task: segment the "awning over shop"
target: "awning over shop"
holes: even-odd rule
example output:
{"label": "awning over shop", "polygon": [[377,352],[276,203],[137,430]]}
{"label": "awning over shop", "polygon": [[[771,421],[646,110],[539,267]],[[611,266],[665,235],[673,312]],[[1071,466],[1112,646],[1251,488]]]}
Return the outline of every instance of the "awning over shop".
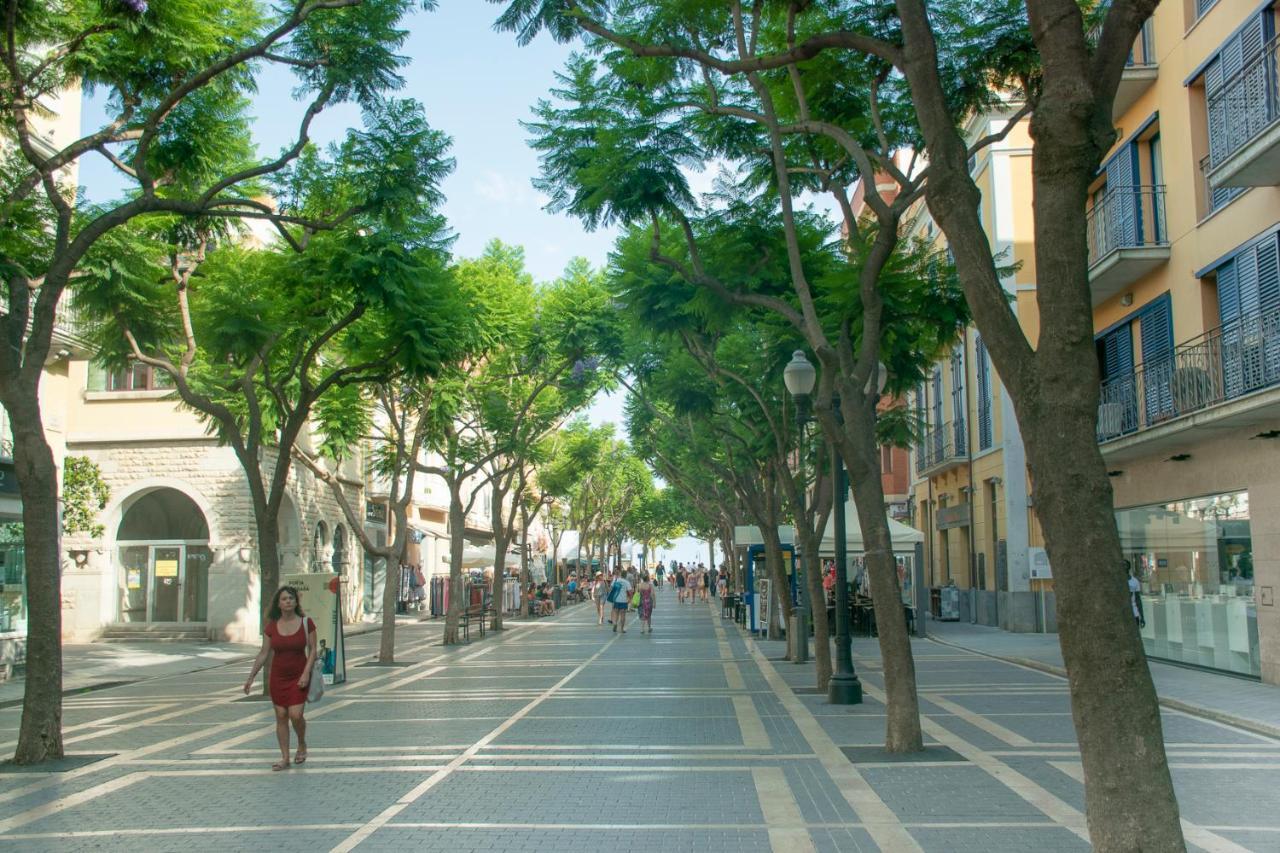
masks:
{"label": "awning over shop", "polygon": [[[920,531],[887,517],[894,552],[913,553],[916,544],[924,541],[924,534]],[[865,551],[862,533],[855,506],[852,501],[847,501],[845,507],[846,531],[846,549],[851,554],[858,554]],[[829,516],[820,549],[821,556],[834,556],[835,550],[834,518]]]}

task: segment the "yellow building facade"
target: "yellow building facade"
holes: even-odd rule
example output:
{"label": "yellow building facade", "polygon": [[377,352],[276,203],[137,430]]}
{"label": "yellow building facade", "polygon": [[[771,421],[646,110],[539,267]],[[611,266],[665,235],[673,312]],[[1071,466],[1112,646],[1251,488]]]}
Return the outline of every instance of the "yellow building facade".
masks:
{"label": "yellow building facade", "polygon": [[[1136,42],[1115,103],[1116,142],[1094,184],[1088,211],[1091,286],[1101,387],[1097,437],[1112,477],[1118,526],[1131,576],[1131,598],[1149,656],[1280,681],[1280,615],[1274,599],[1280,576],[1280,306],[1280,83],[1274,3],[1175,0],[1161,4]],[[1042,548],[1020,436],[1005,392],[972,328],[950,358],[938,364],[911,402],[930,426],[916,450],[914,500],[917,525],[927,533],[926,575],[932,585],[963,589],[958,617],[1017,630],[1052,630],[1052,568]],[[1004,282],[1030,341],[1037,339],[1030,143],[1024,123],[970,164],[983,196],[982,212],[992,247],[1011,268]],[[1004,128],[1006,114],[976,116],[969,129],[973,138]],[[912,226],[928,240],[936,229],[925,213]]]}

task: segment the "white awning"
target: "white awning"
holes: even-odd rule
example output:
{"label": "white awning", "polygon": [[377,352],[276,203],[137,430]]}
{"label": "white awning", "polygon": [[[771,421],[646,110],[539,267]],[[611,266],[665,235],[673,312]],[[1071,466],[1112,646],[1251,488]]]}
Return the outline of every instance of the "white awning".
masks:
{"label": "white awning", "polygon": [[[920,531],[899,522],[891,518],[887,518],[894,552],[913,552],[916,544],[924,541],[924,534]],[[846,533],[846,547],[849,554],[859,554],[866,551],[854,501],[847,501],[845,507]],[[834,519],[829,516],[820,549],[821,556],[835,556],[835,544]]]}

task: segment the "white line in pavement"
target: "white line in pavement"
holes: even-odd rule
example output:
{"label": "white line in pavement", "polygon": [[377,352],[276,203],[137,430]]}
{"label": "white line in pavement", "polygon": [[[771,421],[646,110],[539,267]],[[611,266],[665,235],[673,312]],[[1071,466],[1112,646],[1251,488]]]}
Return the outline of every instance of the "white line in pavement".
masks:
{"label": "white line in pavement", "polygon": [[[263,729],[256,727],[252,730],[194,751],[193,755],[215,755],[224,753],[230,748],[251,740],[266,736],[267,732]],[[310,722],[349,705],[349,701],[337,700],[320,708],[311,710],[307,717],[307,721]]]}
{"label": "white line in pavement", "polygon": [[804,825],[804,818],[783,769],[779,767],[760,767],[751,770],[758,801],[768,831],[771,847],[774,853],[808,853],[814,850],[812,839]]}
{"label": "white line in pavement", "polygon": [[982,715],[973,712],[963,706],[942,697],[932,691],[920,692],[921,698],[942,708],[957,717],[1013,747],[1025,747],[1034,746],[1033,742],[1011,730],[992,721]]}
{"label": "white line in pavement", "polygon": [[[99,729],[103,730],[91,735],[95,737],[106,733],[112,733],[124,727],[114,727],[107,731],[107,724],[157,711],[162,711],[176,706],[170,704],[153,704],[119,714],[68,727],[63,727],[64,744],[74,742],[74,739],[66,739],[65,735],[90,729]],[[15,748],[17,740],[0,743],[0,752]]]}
{"label": "white line in pavement", "polygon": [[474,744],[464,753],[403,796],[396,802],[371,820],[333,849],[333,853],[345,853],[353,849],[432,788],[486,746],[509,729],[555,693],[590,664],[601,657],[620,637],[615,636],[604,644],[598,651],[538,697],[526,705]]}
{"label": "white line in pavement", "polygon": [[100,784],[79,792],[61,798],[53,802],[29,809],[0,821],[0,833],[5,833],[15,828],[92,800],[98,797],[127,787],[148,777],[147,772],[134,772]]}
{"label": "white line in pavement", "polygon": [[742,738],[742,747],[749,749],[768,749],[772,745],[753,701],[750,696],[736,696],[731,699]]}
{"label": "white line in pavement", "polygon": [[[1181,821],[1184,838],[1209,853],[1250,853],[1249,849],[1229,840],[1183,818]],[[1050,765],[1084,785],[1083,765],[1079,762],[1049,762]]]}
{"label": "white line in pavement", "polygon": [[[920,846],[906,829],[898,817],[885,803],[852,763],[845,758],[831,738],[777,672],[757,646],[748,643],[750,653],[754,656],[760,671],[831,778],[855,812],[865,823],[865,827],[877,845],[884,851],[922,853]],[[723,635],[723,630],[717,621],[715,628],[718,635]]]}

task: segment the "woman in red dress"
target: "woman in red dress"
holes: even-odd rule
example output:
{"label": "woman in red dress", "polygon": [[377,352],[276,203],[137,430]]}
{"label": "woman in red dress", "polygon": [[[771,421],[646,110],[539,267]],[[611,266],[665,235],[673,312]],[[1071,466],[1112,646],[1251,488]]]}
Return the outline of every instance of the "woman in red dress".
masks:
{"label": "woman in red dress", "polygon": [[298,593],[292,586],[282,586],[275,595],[268,612],[268,622],[264,630],[263,644],[244,687],[246,695],[251,691],[254,680],[270,653],[272,660],[269,677],[269,691],[276,717],[276,733],[282,757],[281,761],[272,766],[273,772],[290,768],[290,722],[297,734],[298,748],[292,763],[303,764],[307,759],[306,726],[304,712],[312,666],[315,659],[317,643],[314,622],[305,616],[298,603]]}

